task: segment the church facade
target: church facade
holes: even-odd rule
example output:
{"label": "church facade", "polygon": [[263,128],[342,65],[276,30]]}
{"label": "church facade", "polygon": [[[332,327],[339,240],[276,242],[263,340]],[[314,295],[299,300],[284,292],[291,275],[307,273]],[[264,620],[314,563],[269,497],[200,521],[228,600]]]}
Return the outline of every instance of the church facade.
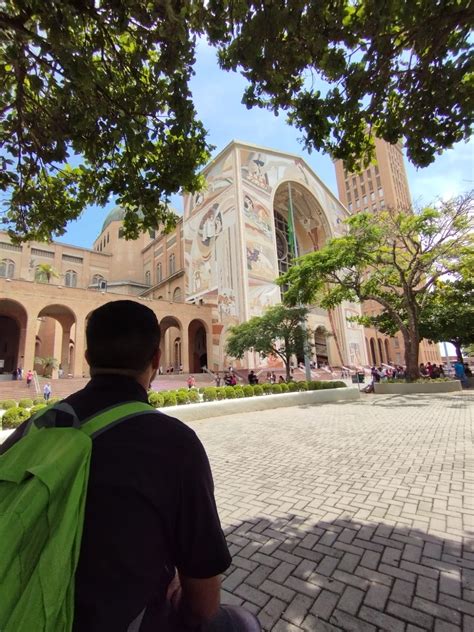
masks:
{"label": "church facade", "polygon": [[[251,351],[241,362],[228,357],[225,348],[229,327],[247,320],[282,300],[275,279],[290,266],[293,235],[299,256],[320,248],[329,238],[342,234],[348,211],[300,157],[233,140],[204,170],[206,186],[201,193],[184,196],[184,213],[173,233],[165,235],[151,231],[132,242],[124,240],[122,228],[123,212],[119,207],[109,213],[91,250],[58,243],[11,244],[6,233],[0,233],[0,370],[7,374],[17,366],[32,368],[37,357],[54,357],[60,362],[62,374],[78,376],[88,373],[84,360],[84,331],[89,312],[104,302],[126,298],[143,301],[156,312],[163,329],[162,356],[164,369],[182,367],[183,371],[218,370],[228,367],[273,368],[279,364],[276,358],[263,358]],[[347,303],[329,312],[316,307],[310,310],[308,325],[312,341],[312,359],[320,364],[355,367],[368,364],[364,328],[347,319],[361,313],[358,305]]]}

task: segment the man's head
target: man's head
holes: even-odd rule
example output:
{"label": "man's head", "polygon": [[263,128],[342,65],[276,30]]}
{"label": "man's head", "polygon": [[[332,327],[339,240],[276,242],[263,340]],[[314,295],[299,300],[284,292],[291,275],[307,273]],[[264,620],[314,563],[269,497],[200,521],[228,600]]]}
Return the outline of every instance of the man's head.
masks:
{"label": "man's head", "polygon": [[159,360],[160,330],[157,318],[153,311],[147,307],[137,302],[128,300],[110,302],[94,310],[89,318],[86,329],[86,339],[87,345],[86,358],[91,368],[91,373],[108,372],[128,373],[138,375],[150,368],[157,369]]}

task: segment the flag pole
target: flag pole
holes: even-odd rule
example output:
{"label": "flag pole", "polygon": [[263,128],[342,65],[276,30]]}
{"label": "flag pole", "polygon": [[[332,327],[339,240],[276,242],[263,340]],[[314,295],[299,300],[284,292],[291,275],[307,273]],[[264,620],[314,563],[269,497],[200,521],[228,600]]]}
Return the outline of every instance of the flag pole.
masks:
{"label": "flag pole", "polygon": [[[296,235],[296,230],[294,218],[291,184],[292,183],[288,182],[288,209],[289,219],[288,224],[291,229],[291,241],[292,257],[295,258],[299,256]],[[311,381],[312,379],[309,355],[308,355],[307,332],[307,324],[305,318],[302,322],[302,328],[305,336],[304,347],[305,381]]]}

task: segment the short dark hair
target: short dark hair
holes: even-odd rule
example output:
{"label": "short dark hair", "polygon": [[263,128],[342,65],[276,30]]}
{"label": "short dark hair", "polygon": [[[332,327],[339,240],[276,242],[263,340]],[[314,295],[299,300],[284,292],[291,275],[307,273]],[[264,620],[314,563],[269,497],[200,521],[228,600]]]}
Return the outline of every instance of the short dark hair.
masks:
{"label": "short dark hair", "polygon": [[88,360],[91,368],[100,368],[125,369],[137,371],[142,371],[148,366],[154,354],[159,347],[161,334],[157,317],[152,310],[139,302],[128,300],[110,301],[92,312],[87,322],[86,333]]}

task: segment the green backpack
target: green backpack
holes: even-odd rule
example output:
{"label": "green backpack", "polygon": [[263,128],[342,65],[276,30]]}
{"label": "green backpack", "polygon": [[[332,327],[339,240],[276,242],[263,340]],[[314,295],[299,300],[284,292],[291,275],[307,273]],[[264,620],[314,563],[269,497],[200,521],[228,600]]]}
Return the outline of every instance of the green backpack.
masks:
{"label": "green backpack", "polygon": [[[74,581],[80,550],[93,438],[110,427],[137,415],[155,410],[149,405],[141,402],[128,402],[107,409],[81,423],[71,406],[62,401],[37,413],[28,423],[25,434],[0,457],[0,624],[0,632],[68,632],[72,629],[74,614]],[[72,415],[71,427],[55,427],[58,411]]]}

